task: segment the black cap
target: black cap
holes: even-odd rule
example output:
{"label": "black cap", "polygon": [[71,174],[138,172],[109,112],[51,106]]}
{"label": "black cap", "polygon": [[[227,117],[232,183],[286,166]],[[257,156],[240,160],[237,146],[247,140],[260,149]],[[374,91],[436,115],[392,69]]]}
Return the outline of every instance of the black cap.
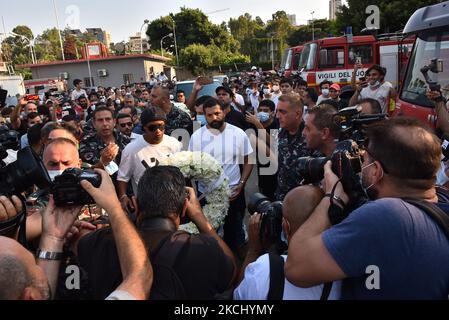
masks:
{"label": "black cap", "polygon": [[218,92],[222,90],[223,90],[228,93],[231,97],[234,97],[234,93],[231,88],[230,88],[227,86],[218,86],[215,92],[218,96]]}
{"label": "black cap", "polygon": [[140,117],[140,122],[141,120],[142,127],[144,127],[149,123],[155,121],[167,121],[166,115],[163,110],[157,107],[150,107],[145,109],[142,113]]}

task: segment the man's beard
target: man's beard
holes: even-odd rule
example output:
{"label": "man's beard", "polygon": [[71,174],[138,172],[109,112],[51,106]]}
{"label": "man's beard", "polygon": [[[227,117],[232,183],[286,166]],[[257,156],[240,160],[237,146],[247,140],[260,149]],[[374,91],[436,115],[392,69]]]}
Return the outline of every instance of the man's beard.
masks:
{"label": "man's beard", "polygon": [[222,121],[214,121],[209,124],[209,125],[211,128],[219,130],[223,125],[224,123],[223,119]]}

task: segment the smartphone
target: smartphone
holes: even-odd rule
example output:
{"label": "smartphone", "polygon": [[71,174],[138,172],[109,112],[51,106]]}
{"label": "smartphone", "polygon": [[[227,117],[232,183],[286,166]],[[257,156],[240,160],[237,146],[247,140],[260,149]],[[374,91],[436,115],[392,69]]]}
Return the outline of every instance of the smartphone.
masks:
{"label": "smartphone", "polygon": [[24,97],[26,101],[38,101],[40,100],[39,95],[27,95]]}
{"label": "smartphone", "polygon": [[201,85],[205,85],[212,84],[214,81],[213,77],[201,76],[198,79],[198,81]]}

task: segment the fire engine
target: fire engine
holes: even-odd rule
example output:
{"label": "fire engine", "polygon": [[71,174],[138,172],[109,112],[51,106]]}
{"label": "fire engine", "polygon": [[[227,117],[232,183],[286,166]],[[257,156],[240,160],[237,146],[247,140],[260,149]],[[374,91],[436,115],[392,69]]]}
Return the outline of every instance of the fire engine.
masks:
{"label": "fire engine", "polygon": [[303,48],[303,46],[295,46],[297,47],[288,48],[286,49],[281,62],[280,70],[280,75],[286,77],[290,77],[295,75],[299,70],[299,65],[300,55]]}
{"label": "fire engine", "polygon": [[356,73],[356,79],[363,78],[368,67],[374,64],[380,64],[388,70],[386,80],[392,83],[395,87],[399,88],[401,75],[405,69],[413,43],[413,39],[407,39],[403,40],[398,34],[387,34],[376,37],[372,35],[358,36],[349,35],[338,37],[320,39],[308,42],[303,45],[299,58],[299,62],[296,65],[303,79],[307,81],[310,87],[318,87],[321,82],[327,80],[342,85],[350,85],[355,63],[360,62],[364,67]]}
{"label": "fire engine", "polygon": [[433,102],[428,100],[426,96],[427,89],[433,86],[439,86],[445,99],[449,99],[449,0],[435,5],[429,6],[419,9],[411,16],[404,29],[404,36],[414,35],[416,38],[408,65],[406,71],[403,85],[400,91],[395,113],[417,118],[425,122],[434,128],[436,124],[435,110]]}

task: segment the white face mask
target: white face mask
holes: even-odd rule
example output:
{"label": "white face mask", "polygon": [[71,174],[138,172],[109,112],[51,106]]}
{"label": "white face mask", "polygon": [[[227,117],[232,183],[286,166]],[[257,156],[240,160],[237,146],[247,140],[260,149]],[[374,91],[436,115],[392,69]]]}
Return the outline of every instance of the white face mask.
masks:
{"label": "white face mask", "polygon": [[380,86],[380,82],[378,81],[377,80],[374,84],[370,84],[371,89],[372,88],[375,88],[379,86]]}
{"label": "white face mask", "polygon": [[271,92],[271,90],[269,89],[264,89],[264,93],[265,95],[269,95]]}
{"label": "white face mask", "polygon": [[48,173],[50,177],[51,181],[54,181],[57,176],[61,175],[64,171],[65,170],[48,170]]}
{"label": "white face mask", "polygon": [[329,89],[322,89],[322,95],[327,97],[329,94]]}

